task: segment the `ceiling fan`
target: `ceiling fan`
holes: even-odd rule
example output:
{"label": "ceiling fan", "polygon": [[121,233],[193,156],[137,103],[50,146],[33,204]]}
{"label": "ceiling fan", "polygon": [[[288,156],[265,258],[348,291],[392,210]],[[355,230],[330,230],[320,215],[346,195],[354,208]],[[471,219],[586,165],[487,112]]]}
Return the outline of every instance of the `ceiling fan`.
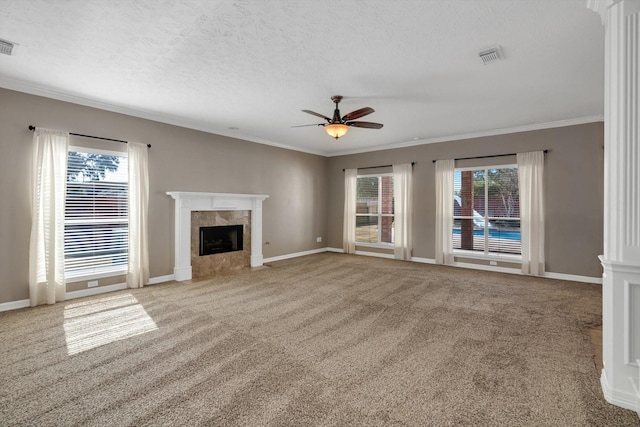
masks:
{"label": "ceiling fan", "polygon": [[303,112],[325,119],[327,123],[293,126],[293,127],[316,126],[323,126],[326,132],[332,137],[337,139],[345,135],[348,131],[350,127],[356,127],[374,129],[379,129],[383,127],[383,124],[370,122],[354,121],[354,120],[372,113],[376,110],[369,107],[365,107],[351,112],[341,117],[338,105],[343,98],[340,94],[330,97],[335,104],[335,108],[332,119],[322,114],[308,110],[302,110]]}

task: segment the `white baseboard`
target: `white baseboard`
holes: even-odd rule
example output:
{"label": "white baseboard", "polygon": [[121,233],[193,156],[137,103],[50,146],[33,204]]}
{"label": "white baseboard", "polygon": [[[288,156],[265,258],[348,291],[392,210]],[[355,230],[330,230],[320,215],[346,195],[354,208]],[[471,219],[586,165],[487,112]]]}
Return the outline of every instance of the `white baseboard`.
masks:
{"label": "white baseboard", "polygon": [[[344,253],[344,249],[338,248],[326,247],[317,249],[295,253],[279,256],[267,258],[263,259],[265,263],[272,262],[304,256],[319,253],[325,252]],[[393,259],[395,255],[391,254],[382,253],[363,251],[356,251],[354,255],[360,255],[377,257]]]}
{"label": "white baseboard", "polygon": [[[472,269],[522,275],[521,270],[516,268],[501,267],[488,265],[458,262],[454,262],[451,266]],[[562,273],[546,272],[543,277],[547,278],[596,284],[602,284],[602,277],[594,277],[568,274]],[[435,264],[435,259],[416,257],[411,257],[410,261],[420,263],[431,264]],[[393,258],[393,255],[382,254],[360,251],[356,251],[356,254],[368,256],[380,256],[384,258]],[[343,253],[345,252],[342,248],[331,248],[329,247],[325,249],[330,252]]]}
{"label": "white baseboard", "polygon": [[[89,296],[97,295],[109,292],[126,289],[127,287],[126,283],[121,283],[119,284],[100,286],[76,291],[66,292],[65,295],[65,300],[69,300]],[[30,300],[27,299],[4,303],[0,303],[0,312],[30,307]],[[160,276],[148,279],[148,285],[153,285],[174,280],[173,275],[167,275],[165,276]]]}
{"label": "white baseboard", "polygon": [[173,274],[169,274],[171,275],[160,276],[152,278],[149,279],[148,284],[148,285],[152,285],[167,282],[176,280]]}
{"label": "white baseboard", "polygon": [[273,262],[283,260],[304,256],[325,252],[329,251],[329,248],[320,248],[312,250],[305,251],[294,253],[278,256],[266,258],[263,259],[263,263]]}
{"label": "white baseboard", "polygon": [[[66,300],[101,294],[118,290],[126,289],[126,283],[104,286],[74,291],[66,293],[65,298]],[[272,262],[325,252],[344,253],[342,248],[325,247],[316,249],[267,258],[262,261],[265,263]],[[547,278],[581,282],[598,284],[602,284],[602,278],[559,273],[547,272],[543,277]],[[455,262],[452,266],[457,267],[480,270],[506,273],[513,274],[522,274],[519,269],[467,263]],[[0,312],[7,311],[29,307],[30,303],[29,299],[25,299],[4,303],[0,303]],[[174,275],[170,275],[160,276],[149,279],[148,285],[152,285],[171,281],[175,280]],[[390,259],[394,258],[393,254],[380,253],[361,251],[356,251],[356,255],[369,256]],[[435,264],[435,260],[427,258],[417,257],[412,257],[409,261],[420,263],[431,264]]]}
{"label": "white baseboard", "polygon": [[603,281],[602,277],[594,277],[574,275],[561,273],[545,272],[544,277],[554,279],[582,282],[589,283],[598,284],[602,285]]}
{"label": "white baseboard", "polygon": [[28,299],[23,299],[25,300],[11,301],[13,302],[0,303],[0,312],[30,307],[30,300]]}
{"label": "white baseboard", "polygon": [[[486,265],[469,263],[455,262],[451,266],[480,270],[505,273],[510,274],[522,275],[521,269]],[[567,274],[561,273],[546,272],[543,276],[539,277],[554,279],[579,282],[587,283],[602,284],[602,278]]]}
{"label": "white baseboard", "polygon": [[435,259],[424,258],[420,257],[411,257],[410,261],[416,262],[419,263],[431,264],[435,264]]}
{"label": "white baseboard", "polygon": [[635,411],[640,416],[638,404],[638,396],[623,390],[615,389],[611,387],[608,381],[605,370],[603,368],[600,379],[601,386],[605,400],[611,404]]}

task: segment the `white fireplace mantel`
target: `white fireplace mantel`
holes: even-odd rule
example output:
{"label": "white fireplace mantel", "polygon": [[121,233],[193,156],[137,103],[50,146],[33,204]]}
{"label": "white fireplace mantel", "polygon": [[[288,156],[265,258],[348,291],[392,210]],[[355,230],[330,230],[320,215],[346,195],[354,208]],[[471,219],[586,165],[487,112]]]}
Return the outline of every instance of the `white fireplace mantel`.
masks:
{"label": "white fireplace mantel", "polygon": [[174,255],[175,261],[174,274],[175,280],[180,281],[190,280],[192,276],[191,255],[191,211],[223,211],[246,210],[251,211],[251,267],[263,266],[262,245],[262,203],[269,195],[217,193],[169,191],[165,192],[175,200],[175,251]]}

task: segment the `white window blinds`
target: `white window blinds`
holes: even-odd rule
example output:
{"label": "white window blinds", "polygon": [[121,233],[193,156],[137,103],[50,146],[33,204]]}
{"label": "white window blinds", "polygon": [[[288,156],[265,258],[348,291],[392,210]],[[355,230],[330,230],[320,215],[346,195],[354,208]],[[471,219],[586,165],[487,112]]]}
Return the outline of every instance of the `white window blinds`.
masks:
{"label": "white window blinds", "polygon": [[65,214],[65,278],[69,281],[126,273],[128,257],[128,205],[127,158],[125,153],[100,151],[74,147],[70,147],[68,157],[67,184]]}

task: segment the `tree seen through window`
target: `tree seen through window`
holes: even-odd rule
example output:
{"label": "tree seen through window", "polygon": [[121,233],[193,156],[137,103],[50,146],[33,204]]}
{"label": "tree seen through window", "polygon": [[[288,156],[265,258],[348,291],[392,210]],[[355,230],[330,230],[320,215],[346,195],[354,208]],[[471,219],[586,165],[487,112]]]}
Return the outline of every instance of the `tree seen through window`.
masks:
{"label": "tree seen through window", "polygon": [[518,184],[518,172],[516,167],[492,167],[486,168],[455,170],[454,175],[454,201],[453,248],[488,254],[492,253],[521,254],[519,197]]}

